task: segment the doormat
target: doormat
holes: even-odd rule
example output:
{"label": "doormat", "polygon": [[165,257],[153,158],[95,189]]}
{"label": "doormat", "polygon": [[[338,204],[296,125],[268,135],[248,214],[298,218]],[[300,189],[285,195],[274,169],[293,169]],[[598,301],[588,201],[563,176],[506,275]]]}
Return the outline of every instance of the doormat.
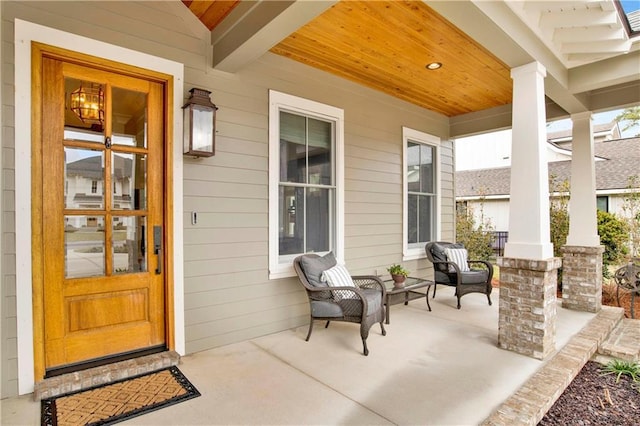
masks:
{"label": "doormat", "polygon": [[108,425],[116,423],[171,405],[200,396],[200,392],[193,386],[177,367],[173,366],[165,369],[61,396],[41,400],[41,422],[42,426]]}

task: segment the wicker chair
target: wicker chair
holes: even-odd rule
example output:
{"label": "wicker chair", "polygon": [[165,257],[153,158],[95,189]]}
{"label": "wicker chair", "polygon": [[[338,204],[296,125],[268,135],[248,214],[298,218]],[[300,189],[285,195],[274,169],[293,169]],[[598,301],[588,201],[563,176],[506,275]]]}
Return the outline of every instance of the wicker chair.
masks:
{"label": "wicker chair", "polygon": [[[305,340],[308,341],[312,332],[314,320],[322,320],[326,321],[325,329],[333,321],[351,322],[360,324],[360,333],[363,345],[363,352],[365,356],[369,353],[366,342],[370,327],[376,322],[380,324],[382,335],[387,335],[383,323],[385,316],[385,308],[384,304],[386,293],[385,286],[377,276],[351,276],[356,287],[330,287],[325,283],[320,283],[317,266],[311,271],[310,263],[326,259],[314,254],[308,254],[296,257],[293,264],[300,282],[305,287],[310,305],[310,320],[308,332]],[[335,260],[330,252],[332,261],[325,265],[327,270],[332,262],[335,267]],[[309,273],[305,273],[305,264]]]}
{"label": "wicker chair", "polygon": [[635,264],[633,261],[615,271],[614,278],[617,285],[616,292],[617,303],[620,307],[620,292],[621,288],[625,292],[629,293],[631,298],[630,310],[631,318],[635,320],[635,298],[636,296],[640,297],[640,263],[637,259]]}
{"label": "wicker chair", "polygon": [[[426,244],[425,249],[428,260],[433,264],[434,270],[434,288],[433,297],[435,298],[437,284],[456,287],[457,305],[457,309],[461,308],[460,298],[468,293],[482,293],[486,295],[490,306],[492,303],[491,298],[493,269],[492,265],[488,262],[480,260],[467,260],[470,271],[462,271],[459,265],[447,258],[445,249],[452,248],[464,249],[463,245],[458,243],[442,242],[430,242]],[[484,264],[486,269],[471,269],[471,264]]]}

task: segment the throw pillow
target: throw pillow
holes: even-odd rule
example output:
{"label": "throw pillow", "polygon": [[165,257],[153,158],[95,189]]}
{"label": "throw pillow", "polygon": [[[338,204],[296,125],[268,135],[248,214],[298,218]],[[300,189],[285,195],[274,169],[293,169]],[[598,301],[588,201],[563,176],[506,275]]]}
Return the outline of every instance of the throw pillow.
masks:
{"label": "throw pillow", "polygon": [[[448,261],[453,262],[458,266],[461,272],[466,272],[470,270],[467,262],[468,254],[467,250],[462,248],[446,248],[445,251]],[[449,268],[449,272],[457,272],[450,264]]]}
{"label": "throw pillow", "polygon": [[346,287],[344,286],[356,287],[348,271],[345,266],[341,265],[337,265],[324,271],[321,277],[321,281],[327,282],[329,286],[334,287]]}
{"label": "throw pillow", "polygon": [[[321,280],[326,283],[331,287],[356,287],[346,267],[342,265],[337,265],[322,272]],[[336,290],[332,291],[335,301],[354,298],[353,292],[346,290]]]}
{"label": "throw pillow", "polygon": [[303,256],[300,261],[303,270],[310,284],[316,287],[325,287],[328,285],[321,281],[321,276],[324,271],[336,265],[337,263],[333,252],[329,252],[324,256],[320,257],[315,255],[311,256]]}

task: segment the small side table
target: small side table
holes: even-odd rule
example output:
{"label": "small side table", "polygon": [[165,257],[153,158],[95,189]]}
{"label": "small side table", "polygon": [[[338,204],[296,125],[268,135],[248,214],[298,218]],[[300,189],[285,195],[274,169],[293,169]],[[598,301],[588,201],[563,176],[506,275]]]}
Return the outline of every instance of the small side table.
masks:
{"label": "small side table", "polygon": [[[386,308],[386,314],[385,323],[390,324],[390,305],[401,303],[396,297],[394,301],[392,296],[404,294],[404,304],[407,305],[409,301],[423,297],[425,298],[429,311],[431,311],[428,295],[428,288],[434,284],[433,281],[425,279],[412,277],[407,277],[403,287],[395,287],[393,280],[385,280],[383,281],[386,287],[386,298],[385,302]],[[427,288],[426,293],[414,291],[420,288]]]}

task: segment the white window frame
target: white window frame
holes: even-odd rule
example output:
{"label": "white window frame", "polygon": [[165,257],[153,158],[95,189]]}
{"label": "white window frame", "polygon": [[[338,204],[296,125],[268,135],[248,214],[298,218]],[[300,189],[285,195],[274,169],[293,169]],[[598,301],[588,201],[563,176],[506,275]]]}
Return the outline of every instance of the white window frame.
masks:
{"label": "white window frame", "polygon": [[333,122],[335,126],[335,231],[335,245],[332,249],[339,263],[344,263],[344,111],[339,108],[269,89],[269,237],[269,279],[276,279],[295,276],[295,272],[292,264],[293,257],[280,260],[279,253],[279,211],[278,207],[280,167],[280,125],[279,121],[280,111],[286,111]]}
{"label": "white window frame", "polygon": [[439,241],[441,233],[441,140],[439,137],[422,132],[406,127],[402,127],[403,151],[403,252],[403,261],[426,258],[424,247],[409,248],[408,239],[408,180],[407,171],[408,163],[407,150],[409,142],[425,144],[434,148],[435,184],[436,197],[435,210],[435,222],[434,239]]}

